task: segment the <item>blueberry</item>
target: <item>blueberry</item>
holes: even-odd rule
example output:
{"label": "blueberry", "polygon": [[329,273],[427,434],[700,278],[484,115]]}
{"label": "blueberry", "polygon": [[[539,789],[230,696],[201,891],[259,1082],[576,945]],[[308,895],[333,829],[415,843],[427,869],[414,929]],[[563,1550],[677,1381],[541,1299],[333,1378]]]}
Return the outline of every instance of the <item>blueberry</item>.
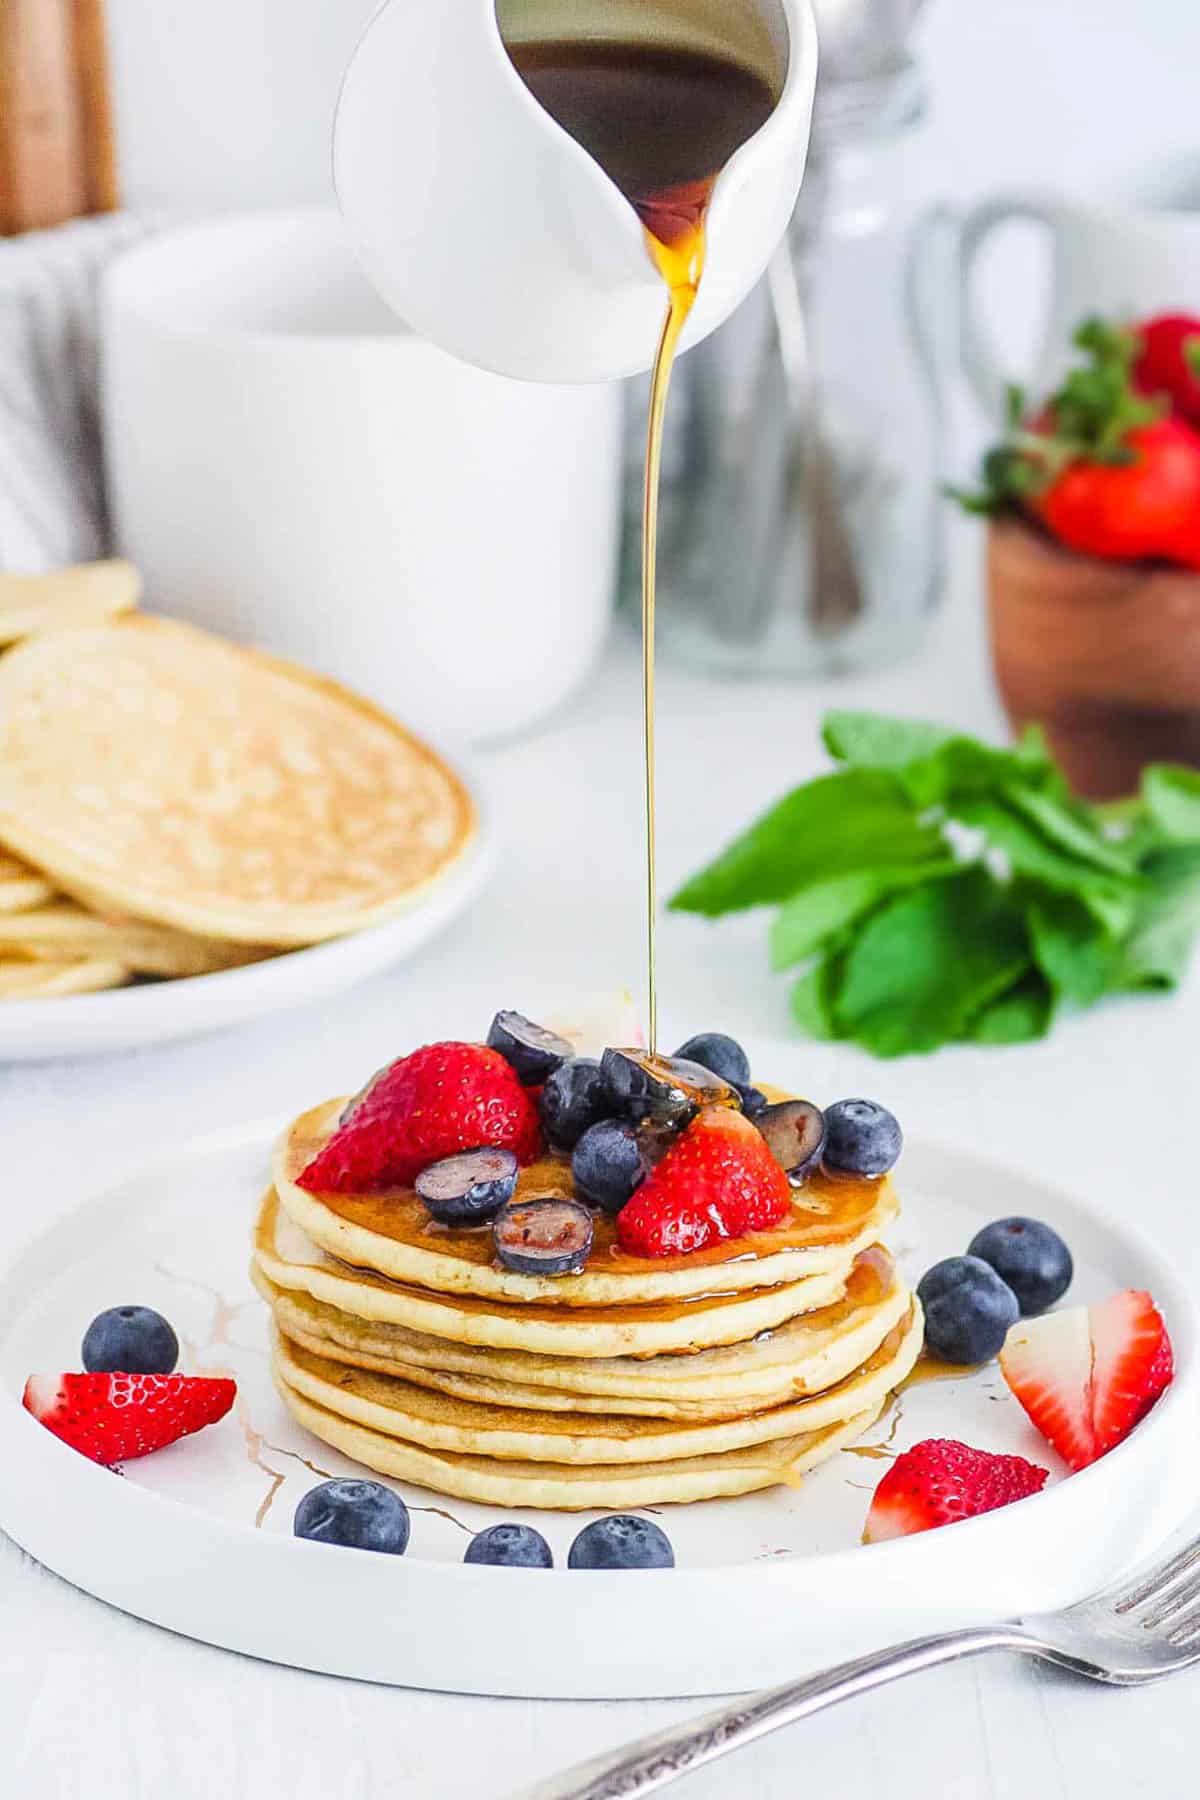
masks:
{"label": "blueberry", "polygon": [[726,1082],[698,1063],[632,1050],[605,1049],[602,1058],[602,1069],[609,1092],[611,1112],[638,1122],[646,1118],[678,1129],[687,1124],[700,1108],[707,1105],[737,1105],[736,1091]]}
{"label": "blueberry", "polygon": [[814,1105],[806,1100],[791,1100],[768,1106],[753,1119],[775,1159],[786,1172],[792,1185],[800,1186],[820,1159],[826,1144],[826,1126],[824,1114]]}
{"label": "blueberry", "polygon": [[547,1078],[540,1101],[540,1119],[547,1140],[553,1148],[564,1151],[573,1149],[585,1131],[605,1116],[611,1107],[606,1081],[599,1062],[593,1058],[573,1057],[561,1063]]}
{"label": "blueberry", "polygon": [[410,1535],[410,1521],[407,1506],[395,1492],[377,1482],[354,1479],[331,1479],[310,1490],[298,1504],[294,1519],[294,1534],[299,1537],[348,1547],[397,1555],[404,1554]]}
{"label": "blueberry", "polygon": [[1011,1217],[996,1221],[980,1231],[969,1245],[968,1254],[989,1264],[1015,1294],[1023,1316],[1035,1315],[1044,1311],[1064,1295],[1073,1280],[1073,1259],[1065,1242],[1052,1228],[1038,1221],[1022,1217]]}
{"label": "blueberry", "polygon": [[1012,1325],[1021,1315],[1016,1295],[988,1264],[974,1255],[945,1259],[929,1270],[918,1285],[917,1293],[925,1312],[925,1337],[927,1346],[946,1361],[961,1364],[979,1364],[998,1354]]}
{"label": "blueberry", "polygon": [[647,1173],[647,1163],[639,1130],[628,1120],[605,1119],[589,1127],[578,1141],[572,1159],[572,1175],[576,1189],[589,1203],[611,1213],[616,1213],[626,1204]]}
{"label": "blueberry", "polygon": [[743,1048],[732,1038],[724,1034],[713,1032],[698,1034],[688,1039],[675,1053],[675,1058],[698,1064],[734,1087],[739,1087],[750,1083],[751,1072],[749,1060]]}
{"label": "blueberry", "polygon": [[542,1084],[560,1063],[573,1055],[573,1047],[566,1039],[513,1011],[501,1011],[495,1015],[487,1036],[487,1046],[498,1051],[510,1064],[522,1082],[531,1085]]}
{"label": "blueberry", "polygon": [[593,1242],[593,1220],[588,1208],[573,1200],[556,1197],[545,1197],[511,1202],[500,1210],[493,1222],[494,1243],[501,1266],[513,1272],[530,1275],[557,1276],[578,1273],[584,1267]]}
{"label": "blueberry", "polygon": [[152,1309],[138,1306],[122,1306],[102,1312],[89,1326],[82,1343],[82,1360],[85,1371],[142,1374],[170,1374],[177,1367],[179,1343],[175,1332],[166,1319]]}
{"label": "blueberry", "polygon": [[468,1226],[486,1223],[514,1195],[518,1177],[518,1163],[515,1155],[506,1149],[486,1148],[458,1153],[431,1164],[418,1175],[414,1184],[415,1192],[438,1222],[450,1226]]}
{"label": "blueberry", "polygon": [[892,1114],[876,1102],[863,1099],[848,1099],[836,1103],[825,1111],[827,1139],[824,1155],[825,1166],[836,1172],[874,1178],[883,1176],[894,1166],[901,1152],[903,1140],[899,1123]]}
{"label": "blueberry", "polygon": [[735,1084],[735,1089],[741,1102],[742,1109],[746,1116],[755,1119],[766,1109],[769,1103],[765,1094],[759,1089],[750,1084]]}
{"label": "blueberry", "polygon": [[500,1523],[480,1532],[473,1537],[464,1554],[464,1563],[529,1568],[553,1568],[553,1556],[547,1541],[538,1531],[528,1526],[512,1523]]}
{"label": "blueberry", "polygon": [[569,1552],[568,1565],[570,1569],[637,1569],[673,1567],[675,1559],[669,1539],[661,1529],[651,1521],[632,1515],[618,1515],[601,1518],[586,1526],[576,1537]]}

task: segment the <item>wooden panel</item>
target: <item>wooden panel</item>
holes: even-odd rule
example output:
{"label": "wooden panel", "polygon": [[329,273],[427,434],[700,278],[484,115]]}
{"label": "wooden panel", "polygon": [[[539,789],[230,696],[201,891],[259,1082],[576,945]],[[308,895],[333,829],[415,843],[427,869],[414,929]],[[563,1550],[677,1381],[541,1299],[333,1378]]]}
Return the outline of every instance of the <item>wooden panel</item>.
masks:
{"label": "wooden panel", "polygon": [[0,232],[9,234],[53,225],[86,213],[113,209],[118,202],[102,0],[0,0]]}

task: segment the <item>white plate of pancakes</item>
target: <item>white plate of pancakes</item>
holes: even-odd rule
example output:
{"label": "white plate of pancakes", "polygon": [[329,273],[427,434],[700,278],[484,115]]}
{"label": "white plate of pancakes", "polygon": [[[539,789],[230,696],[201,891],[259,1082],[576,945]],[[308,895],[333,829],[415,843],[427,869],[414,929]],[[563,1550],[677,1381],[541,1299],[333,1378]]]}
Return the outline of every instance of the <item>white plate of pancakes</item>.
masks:
{"label": "white plate of pancakes", "polygon": [[[907,1636],[1069,1603],[1142,1555],[1187,1516],[1200,1474],[1196,1308],[1167,1256],[1082,1202],[1021,1173],[933,1144],[909,1144],[888,1188],[834,1210],[817,1183],[804,1232],[713,1269],[700,1261],[643,1262],[606,1252],[574,1306],[556,1302],[545,1280],[507,1276],[483,1253],[405,1219],[392,1231],[379,1204],[330,1207],[294,1186],[290,1174],[337,1109],[333,1101],[286,1128],[251,1126],[204,1138],[85,1202],[0,1270],[0,1526],[43,1563],[85,1590],[150,1621],[233,1650],[332,1674],[435,1689],[528,1697],[637,1697],[725,1692],[770,1683]],[[1014,1212],[1045,1219],[1065,1236],[1076,1258],[1072,1303],[1135,1285],[1153,1291],[1174,1336],[1177,1376],[1170,1390],[1122,1446],[1070,1477],[1009,1394],[996,1365],[951,1374],[916,1364],[911,1286],[936,1259],[960,1252],[983,1222]],[[235,1375],[239,1400],[231,1418],[113,1474],[69,1450],[20,1408],[27,1375],[78,1367],[81,1334],[98,1311],[130,1302],[157,1308],[177,1327],[185,1372]],[[955,1526],[864,1548],[859,1540],[872,1491],[897,1452],[933,1435],[1027,1456],[1052,1470],[1043,1494]],[[413,1521],[407,1554],[390,1558],[294,1538],[294,1508],[320,1479],[363,1473],[364,1462],[406,1498]],[[635,1573],[569,1570],[566,1551],[583,1524],[611,1509],[648,1513],[672,1540],[676,1567]],[[536,1525],[555,1553],[551,1571],[464,1565],[470,1535],[504,1519]]]}
{"label": "white plate of pancakes", "polygon": [[0,657],[0,1058],[31,1059],[135,1046],[225,1025],[335,991],[410,953],[466,905],[487,874],[478,798],[453,763],[384,712],[339,685],[245,647],[133,609],[139,586],[129,565],[114,562],[40,578],[0,577],[0,645],[19,640]]}

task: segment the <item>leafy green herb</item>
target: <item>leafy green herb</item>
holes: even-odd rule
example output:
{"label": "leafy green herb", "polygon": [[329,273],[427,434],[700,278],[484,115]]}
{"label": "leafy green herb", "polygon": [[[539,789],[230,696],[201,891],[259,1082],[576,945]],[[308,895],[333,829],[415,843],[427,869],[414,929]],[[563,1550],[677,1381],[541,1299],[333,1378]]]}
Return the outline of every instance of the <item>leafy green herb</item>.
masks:
{"label": "leafy green herb", "polygon": [[1151,856],[1145,868],[1148,890],[1127,940],[1122,945],[1120,965],[1114,986],[1127,989],[1171,989],[1177,986],[1186,972],[1194,940],[1200,929],[1200,847],[1166,850]]}
{"label": "leafy green herb", "polygon": [[866,923],[846,954],[845,969],[834,1005],[835,1018],[846,1033],[882,1057],[932,1049],[961,1035],[980,1011],[1015,982],[1030,966],[1029,944],[1019,913],[1011,907],[983,868],[977,866],[894,898]]}
{"label": "leafy green herb", "polygon": [[1147,770],[1140,796],[1118,805],[1092,806],[1073,798],[1036,731],[1010,749],[999,749],[938,725],[843,710],[825,717],[823,740],[840,767],[793,790],[673,897],[672,907],[712,917],[765,904],[780,906],[769,935],[774,968],[793,971],[792,1010],[799,1027],[813,1037],[851,1039],[882,1057],[928,1051],[948,1042],[1016,1045],[1045,1035],[1061,1007],[1087,1007],[1111,992],[1170,989],[1181,981],[1200,922],[1200,773],[1163,764]]}
{"label": "leafy green herb", "polygon": [[1142,783],[1142,797],[1152,820],[1164,838],[1175,844],[1200,844],[1200,771],[1169,765],[1153,765],[1144,771]]}
{"label": "leafy green herb", "polygon": [[821,777],[791,792],[734,843],[709,868],[684,887],[670,903],[676,908],[709,916],[785,900],[806,885],[865,868],[938,859],[946,853],[938,828],[919,819],[898,780],[889,774],[862,767]]}
{"label": "leafy green herb", "polygon": [[1033,1041],[1045,1036],[1051,1027],[1054,1014],[1054,995],[1048,983],[1038,971],[1029,971],[1011,987],[986,1006],[974,1019],[966,1036],[972,1042],[982,1045],[1001,1046]]}
{"label": "leafy green herb", "polygon": [[770,929],[770,950],[772,966],[777,970],[793,967],[841,935],[882,900],[911,885],[936,879],[939,874],[951,874],[958,865],[945,855],[941,860],[929,859],[907,865],[879,866],[852,872],[802,889],[785,903]]}

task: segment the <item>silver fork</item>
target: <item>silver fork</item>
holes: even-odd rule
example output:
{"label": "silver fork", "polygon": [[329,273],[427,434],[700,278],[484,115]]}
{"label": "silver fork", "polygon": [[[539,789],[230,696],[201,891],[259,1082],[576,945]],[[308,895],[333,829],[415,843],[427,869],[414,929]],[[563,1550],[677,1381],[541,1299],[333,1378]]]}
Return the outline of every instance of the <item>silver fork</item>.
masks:
{"label": "silver fork", "polygon": [[624,1749],[592,1759],[525,1791],[516,1800],[636,1800],[775,1730],[892,1681],[946,1663],[1001,1650],[1027,1654],[1093,1680],[1119,1686],[1136,1686],[1200,1662],[1200,1537],[1173,1554],[1143,1568],[1100,1594],[1057,1613],[925,1637],[851,1661],[806,1679],[764,1691],[678,1726],[644,1737]]}

